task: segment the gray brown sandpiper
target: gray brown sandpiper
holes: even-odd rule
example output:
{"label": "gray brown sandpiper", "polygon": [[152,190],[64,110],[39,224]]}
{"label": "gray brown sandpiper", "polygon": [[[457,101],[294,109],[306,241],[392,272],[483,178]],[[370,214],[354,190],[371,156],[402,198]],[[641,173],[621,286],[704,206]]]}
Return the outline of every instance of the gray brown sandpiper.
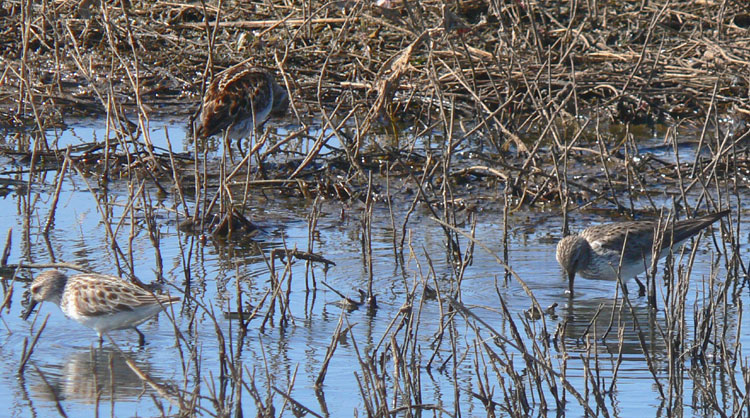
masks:
{"label": "gray brown sandpiper", "polygon": [[[620,261],[622,253],[622,265],[620,269],[620,278],[628,279],[642,273],[650,265],[654,238],[658,225],[657,221],[626,221],[593,226],[585,229],[579,235],[569,235],[559,241],[556,251],[556,259],[566,273],[568,280],[569,292],[573,294],[573,285],[576,274],[593,279],[617,280]],[[729,209],[691,219],[677,221],[665,227],[659,258],[666,256],[671,248],[677,248],[688,239],[726,215],[730,213]]]}

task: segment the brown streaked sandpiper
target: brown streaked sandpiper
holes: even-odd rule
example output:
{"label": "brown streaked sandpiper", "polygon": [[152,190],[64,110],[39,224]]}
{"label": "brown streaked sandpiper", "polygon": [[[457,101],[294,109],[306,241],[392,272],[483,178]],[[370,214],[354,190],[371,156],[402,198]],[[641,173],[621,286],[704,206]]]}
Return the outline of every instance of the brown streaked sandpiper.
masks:
{"label": "brown streaked sandpiper", "polygon": [[[579,235],[569,235],[559,241],[556,251],[556,259],[567,275],[570,294],[573,294],[573,285],[576,274],[592,279],[617,280],[620,261],[622,254],[622,265],[620,269],[620,278],[628,279],[642,273],[651,262],[652,248],[658,223],[654,221],[626,221],[593,226],[585,229]],[[729,213],[729,209],[696,218],[677,221],[665,227],[659,259],[666,256],[671,248],[678,248],[682,243]]]}
{"label": "brown streaked sandpiper", "polygon": [[268,71],[250,65],[246,63],[241,63],[229,68],[216,76],[206,90],[198,117],[199,123],[196,129],[196,135],[200,138],[205,138],[219,134],[226,134],[227,141],[234,139],[238,140],[238,148],[242,154],[241,140],[250,134],[255,127],[259,128],[273,115],[283,115],[287,110],[289,103],[289,98],[286,90],[279,85]]}
{"label": "brown streaked sandpiper", "polygon": [[30,288],[33,302],[24,316],[26,320],[38,302],[50,301],[58,305],[65,315],[83,325],[93,329],[98,333],[101,346],[104,334],[111,330],[134,329],[139,335],[139,345],[144,345],[145,337],[136,327],[157,314],[167,306],[181,299],[166,295],[156,295],[131,283],[114,276],[84,273],[69,277],[57,270],[47,270],[40,273],[33,281]]}

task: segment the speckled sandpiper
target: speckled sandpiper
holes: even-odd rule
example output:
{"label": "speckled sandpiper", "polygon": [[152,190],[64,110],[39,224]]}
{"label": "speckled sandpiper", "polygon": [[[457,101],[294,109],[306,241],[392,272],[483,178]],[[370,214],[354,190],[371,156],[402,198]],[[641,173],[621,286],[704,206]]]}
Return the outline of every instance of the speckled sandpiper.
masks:
{"label": "speckled sandpiper", "polygon": [[166,295],[156,295],[140,287],[114,276],[84,273],[69,277],[57,270],[47,270],[40,273],[33,281],[30,287],[33,301],[23,319],[27,319],[37,302],[49,301],[58,305],[66,316],[96,331],[101,345],[103,334],[109,331],[123,329],[134,329],[139,335],[139,344],[143,345],[146,337],[135,327],[157,314],[167,306],[181,299]]}
{"label": "speckled sandpiper", "polygon": [[196,134],[199,138],[206,138],[214,135],[226,133],[227,140],[237,139],[239,151],[242,153],[241,140],[249,135],[254,128],[260,128],[271,116],[282,115],[286,112],[289,102],[288,92],[276,82],[272,74],[263,69],[252,66],[246,63],[240,63],[218,74],[210,84],[205,93],[198,119]]}

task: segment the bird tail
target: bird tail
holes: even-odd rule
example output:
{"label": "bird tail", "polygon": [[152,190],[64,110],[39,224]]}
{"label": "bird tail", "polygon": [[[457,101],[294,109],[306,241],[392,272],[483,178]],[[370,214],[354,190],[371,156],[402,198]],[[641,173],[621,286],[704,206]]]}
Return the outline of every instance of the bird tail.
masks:
{"label": "bird tail", "polygon": [[[679,221],[675,222],[673,227],[668,229],[665,233],[670,233],[669,229],[672,229],[674,236],[672,240],[675,243],[683,241],[691,237],[731,212],[727,209],[700,217],[686,220]],[[665,241],[669,237],[665,236]],[[668,245],[670,244],[665,242]]]}

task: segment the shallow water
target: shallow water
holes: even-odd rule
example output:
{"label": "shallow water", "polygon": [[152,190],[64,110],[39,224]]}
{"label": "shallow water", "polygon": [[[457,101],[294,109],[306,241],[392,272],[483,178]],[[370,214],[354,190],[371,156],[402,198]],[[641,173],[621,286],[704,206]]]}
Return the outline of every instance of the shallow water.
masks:
{"label": "shallow water", "polygon": [[[433,344],[441,326],[441,308],[437,300],[421,298],[424,283],[448,293],[456,278],[445,257],[445,236],[428,211],[418,208],[409,221],[409,242],[415,253],[406,252],[403,266],[394,261],[391,220],[385,202],[376,203],[372,223],[373,281],[379,308],[371,313],[364,308],[346,312],[334,303],[342,299],[320,281],[357,300],[357,289],[367,289],[368,273],[361,250],[362,204],[327,201],[322,204],[313,250],[337,264],[326,271],[317,263],[312,271],[319,287],[308,293],[305,284],[313,285],[303,261],[294,261],[291,271],[290,300],[291,324],[279,326],[279,313],[261,330],[262,318],[251,321],[240,354],[235,353],[238,321],[226,319],[220,312],[237,311],[237,289],[241,287],[244,299],[256,305],[269,288],[269,267],[253,245],[230,245],[210,240],[203,246],[176,228],[179,220],[171,210],[158,210],[159,251],[164,267],[165,289],[174,295],[188,289],[191,297],[138,328],[146,335],[147,345],[139,349],[134,331],[115,331],[100,349],[95,332],[65,318],[57,307],[45,303],[29,321],[21,320],[27,283],[14,283],[11,307],[2,313],[5,329],[0,350],[3,371],[0,375],[0,400],[14,416],[27,416],[32,409],[38,416],[57,416],[56,400],[68,416],[90,415],[94,407],[101,415],[148,416],[177,413],[172,392],[201,390],[200,414],[216,414],[217,406],[208,400],[222,389],[220,347],[215,326],[220,328],[232,357],[239,358],[248,381],[254,381],[262,399],[272,393],[278,416],[285,399],[270,388],[288,391],[293,399],[317,413],[332,416],[367,415],[358,383],[364,372],[359,357],[374,351],[389,353],[389,344],[407,345],[404,335],[389,327],[413,289],[417,289],[412,311],[419,314],[417,361],[423,405],[439,405],[438,409],[424,411],[435,416],[487,416],[484,406],[472,393],[479,393],[477,367],[483,369],[490,359],[478,346],[491,334],[481,327],[478,335],[465,320],[458,320],[454,331],[456,354],[445,341],[436,349]],[[561,232],[561,216],[556,210],[512,213],[509,218],[509,266],[522,278],[542,307],[558,303],[556,314],[545,317],[546,330],[552,335],[566,317],[566,353],[551,347],[551,364],[559,370],[566,357],[566,377],[580,393],[586,392],[585,369],[597,367],[598,376],[608,388],[621,350],[616,384],[603,401],[609,410],[623,416],[666,415],[652,373],[666,383],[668,351],[662,333],[668,327],[662,311],[652,312],[644,299],[631,295],[632,309],[624,306],[604,344],[600,339],[575,340],[582,336],[599,308],[603,307],[591,334],[601,339],[613,315],[614,283],[577,278],[575,298],[570,299],[553,253]],[[105,190],[71,172],[63,184],[54,223],[47,240],[42,233],[51,206],[55,172],[49,172],[44,182],[30,186],[11,183],[0,202],[4,229],[13,228],[10,263],[71,262],[101,273],[117,274],[117,262],[94,194]],[[533,305],[523,287],[513,277],[505,283],[504,270],[494,257],[502,255],[503,220],[501,193],[478,213],[476,237],[492,254],[478,247],[461,283],[461,302],[500,334],[512,340],[511,323],[502,315],[500,297],[506,303],[516,326],[522,327],[524,312]],[[267,258],[272,248],[308,249],[308,222],[313,201],[254,194],[250,203],[252,218],[263,230],[255,239]],[[144,282],[153,281],[158,254],[141,218],[122,215],[129,194],[126,182],[115,182],[106,190],[116,243],[124,254],[132,253],[133,273]],[[691,331],[695,309],[704,309],[709,277],[714,274],[719,283],[727,277],[722,258],[717,258],[712,239],[701,239],[693,266],[685,326]],[[341,340],[333,356],[320,394],[313,387],[341,316],[352,333]],[[62,131],[57,145],[61,148],[106,135],[97,124]],[[710,408],[691,398],[694,382],[686,372],[683,381],[685,415],[711,415]],[[17,374],[25,340],[31,340],[46,317],[48,322],[24,372]],[[739,342],[742,362],[747,362],[750,339],[745,329],[727,329],[728,343]],[[719,307],[737,327],[741,308],[750,304],[746,289],[734,305]],[[571,227],[575,230],[610,220],[602,216],[575,214]],[[255,415],[257,407],[246,386],[240,399],[244,414]],[[502,403],[503,385],[497,375],[488,374],[495,401]],[[150,136],[157,146],[166,146],[163,127],[155,123]],[[569,393],[565,412],[577,417],[585,412]],[[152,204],[172,209],[174,196],[164,197],[151,192]],[[397,226],[401,225],[409,203],[409,198],[394,207]],[[184,130],[167,122],[170,138],[183,138]],[[528,366],[518,354],[509,366],[519,371]],[[657,369],[650,371],[644,356],[644,344]],[[544,326],[541,320],[528,322],[538,336]],[[748,256],[747,234],[740,243],[742,259]],[[532,392],[527,395],[536,414],[539,401]],[[186,250],[192,248],[188,275],[184,267]],[[550,410],[556,408],[552,396],[545,394]],[[521,328],[524,345],[534,343]],[[11,161],[1,161],[8,172],[14,170]],[[284,263],[276,261],[277,274],[283,274]],[[190,359],[190,346],[196,347],[197,359]],[[190,144],[181,144],[176,151],[190,151]],[[622,329],[623,344],[618,344],[617,330]],[[641,327],[642,345],[633,317]],[[395,374],[390,357],[386,369]],[[184,340],[175,345],[178,332]],[[742,382],[739,366],[735,377]],[[592,396],[589,406],[597,408]],[[4,178],[20,179],[7,173]],[[216,314],[216,325],[209,314]]]}

